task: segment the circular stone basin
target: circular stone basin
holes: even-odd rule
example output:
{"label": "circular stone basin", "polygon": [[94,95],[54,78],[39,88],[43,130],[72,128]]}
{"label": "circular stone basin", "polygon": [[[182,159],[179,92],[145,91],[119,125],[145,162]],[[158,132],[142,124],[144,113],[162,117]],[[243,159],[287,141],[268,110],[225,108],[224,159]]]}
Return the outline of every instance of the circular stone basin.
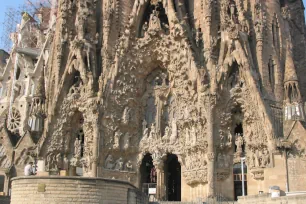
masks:
{"label": "circular stone basin", "polygon": [[128,182],[110,179],[79,177],[42,176],[27,176],[25,177],[17,177],[12,179],[11,204],[30,203],[58,204],[61,203],[87,203],[96,204],[100,203],[107,204],[124,204],[122,203],[132,204],[137,203],[142,204],[146,203],[147,199],[145,195],[142,193],[134,186]]}

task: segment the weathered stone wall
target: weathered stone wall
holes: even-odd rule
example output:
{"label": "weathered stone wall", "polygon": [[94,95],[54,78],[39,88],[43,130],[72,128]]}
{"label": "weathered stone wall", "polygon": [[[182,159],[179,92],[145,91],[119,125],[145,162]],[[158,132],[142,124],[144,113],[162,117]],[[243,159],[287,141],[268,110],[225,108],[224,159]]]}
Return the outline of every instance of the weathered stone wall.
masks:
{"label": "weathered stone wall", "polygon": [[271,195],[269,194],[264,194],[260,195],[243,197],[239,197],[238,202],[238,204],[281,204],[285,203],[290,204],[304,204],[306,201],[306,195],[287,196],[285,196],[277,198],[271,198]]}
{"label": "weathered stone wall", "polygon": [[[248,190],[247,189],[248,195],[256,195],[261,191],[264,193],[268,193],[270,185],[271,186],[279,186],[282,193],[286,191],[286,168],[284,158],[281,154],[274,154],[272,158],[273,158],[273,164],[274,168],[267,168],[263,171],[262,172],[262,176],[259,175],[261,171],[257,172],[256,173],[256,168],[255,170],[251,170],[248,174],[247,182]],[[279,169],[278,170],[277,174],[275,173],[275,169]]]}
{"label": "weathered stone wall", "polygon": [[116,180],[98,179],[79,177],[19,177],[12,180],[12,188],[11,204],[30,203],[89,203],[96,204],[100,203],[107,204],[122,204],[136,203],[146,203],[146,200],[141,193],[139,193],[135,187],[127,182],[124,182]]}

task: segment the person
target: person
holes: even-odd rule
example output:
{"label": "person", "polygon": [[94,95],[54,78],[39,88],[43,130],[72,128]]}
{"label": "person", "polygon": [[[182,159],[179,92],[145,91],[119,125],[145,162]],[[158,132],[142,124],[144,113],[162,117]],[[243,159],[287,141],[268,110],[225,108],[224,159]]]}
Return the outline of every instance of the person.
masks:
{"label": "person", "polygon": [[33,162],[30,162],[25,166],[24,171],[24,175],[27,176],[33,175],[33,169],[32,168]]}

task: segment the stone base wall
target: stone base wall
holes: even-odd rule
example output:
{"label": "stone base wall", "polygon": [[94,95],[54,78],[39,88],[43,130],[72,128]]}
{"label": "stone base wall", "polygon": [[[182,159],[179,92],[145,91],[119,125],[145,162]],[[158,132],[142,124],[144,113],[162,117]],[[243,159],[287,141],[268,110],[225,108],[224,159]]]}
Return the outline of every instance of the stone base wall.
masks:
{"label": "stone base wall", "polygon": [[34,176],[32,177],[20,177],[12,179],[12,187],[11,204],[21,204],[19,203],[28,204],[40,204],[42,203],[47,204],[70,203],[112,204],[133,204],[137,202],[139,204],[145,204],[148,202],[143,194],[136,189],[136,187],[127,182],[115,180],[111,180],[96,178],[72,177],[38,177]]}
{"label": "stone base wall", "polygon": [[287,196],[284,196],[276,198],[271,198],[271,195],[269,194],[262,194],[264,195],[249,196],[243,197],[239,197],[238,200],[238,204],[286,204],[305,204],[306,202],[306,195]]}

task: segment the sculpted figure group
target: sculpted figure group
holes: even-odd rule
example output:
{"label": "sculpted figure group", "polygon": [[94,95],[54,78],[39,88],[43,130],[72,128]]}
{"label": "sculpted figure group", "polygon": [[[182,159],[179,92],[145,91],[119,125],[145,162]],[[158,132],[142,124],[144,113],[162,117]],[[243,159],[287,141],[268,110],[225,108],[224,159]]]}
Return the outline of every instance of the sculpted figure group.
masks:
{"label": "sculpted figure group", "polygon": [[115,162],[112,155],[108,155],[105,160],[104,163],[104,168],[108,170],[119,171],[125,171],[132,172],[133,170],[133,165],[131,160],[129,160],[126,162],[125,163],[122,157],[118,158]]}

